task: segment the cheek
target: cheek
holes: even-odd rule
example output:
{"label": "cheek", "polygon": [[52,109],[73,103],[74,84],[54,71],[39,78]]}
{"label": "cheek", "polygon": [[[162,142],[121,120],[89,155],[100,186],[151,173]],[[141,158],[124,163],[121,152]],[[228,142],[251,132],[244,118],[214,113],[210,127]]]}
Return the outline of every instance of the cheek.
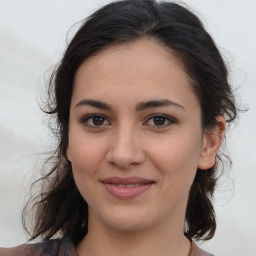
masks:
{"label": "cheek", "polygon": [[101,139],[93,136],[86,136],[86,135],[83,130],[82,132],[78,129],[74,129],[74,131],[71,130],[69,136],[69,143],[68,152],[71,160],[73,164],[79,168],[87,165],[92,167],[98,162],[99,162],[102,157],[104,147]]}
{"label": "cheek", "polygon": [[163,178],[163,182],[170,183],[178,185],[184,184],[185,186],[189,186],[192,184],[197,168],[199,160],[200,154],[200,135],[186,132],[180,134],[176,134],[165,139],[152,143],[149,149],[149,154],[154,165],[160,171]]}
{"label": "cheek", "polygon": [[72,157],[72,169],[75,182],[77,187],[85,201],[90,205],[94,205],[95,191],[95,184],[97,184],[98,178],[98,174],[97,169],[98,170],[103,158],[103,153],[100,146],[100,141],[95,140],[91,141],[92,140],[88,139],[82,141],[80,136],[80,140],[72,140],[69,146],[69,151]]}
{"label": "cheek", "polygon": [[78,138],[70,137],[69,153],[71,160],[74,177],[78,186],[86,187],[85,184],[89,184],[93,180],[97,179],[97,174],[98,176],[97,170],[101,164],[104,158],[104,149],[103,145],[102,140],[96,139],[84,138],[80,135]]}

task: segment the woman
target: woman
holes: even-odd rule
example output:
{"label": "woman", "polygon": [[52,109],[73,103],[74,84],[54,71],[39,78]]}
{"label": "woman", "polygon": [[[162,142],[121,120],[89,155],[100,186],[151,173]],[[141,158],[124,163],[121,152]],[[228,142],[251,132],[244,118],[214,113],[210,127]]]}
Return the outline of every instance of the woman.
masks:
{"label": "woman", "polygon": [[[43,242],[7,249],[0,249],[0,255],[136,255],[173,255],[177,256],[200,255],[210,255],[197,247],[192,239],[208,240],[214,236],[216,224],[212,198],[218,175],[217,165],[222,161],[218,152],[225,134],[225,126],[236,118],[236,108],[230,85],[227,78],[228,74],[225,64],[211,37],[205,30],[197,16],[179,4],[149,0],[126,0],[111,3],[98,10],[84,22],[69,45],[60,63],[52,77],[49,89],[49,101],[47,113],[56,118],[59,143],[54,156],[49,159],[55,161],[54,165],[42,179],[42,192],[29,203],[33,203],[34,219],[30,240],[41,238]],[[25,209],[23,217],[28,213]]]}

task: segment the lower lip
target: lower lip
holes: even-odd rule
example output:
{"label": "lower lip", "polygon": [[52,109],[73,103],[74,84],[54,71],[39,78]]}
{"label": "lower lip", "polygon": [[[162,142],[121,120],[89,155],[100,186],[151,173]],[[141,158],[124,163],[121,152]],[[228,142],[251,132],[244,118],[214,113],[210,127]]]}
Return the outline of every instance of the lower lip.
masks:
{"label": "lower lip", "polygon": [[154,183],[140,185],[135,187],[120,187],[116,185],[112,184],[103,183],[104,186],[108,193],[117,198],[123,199],[127,199],[135,197],[145,192],[150,189],[153,185]]}

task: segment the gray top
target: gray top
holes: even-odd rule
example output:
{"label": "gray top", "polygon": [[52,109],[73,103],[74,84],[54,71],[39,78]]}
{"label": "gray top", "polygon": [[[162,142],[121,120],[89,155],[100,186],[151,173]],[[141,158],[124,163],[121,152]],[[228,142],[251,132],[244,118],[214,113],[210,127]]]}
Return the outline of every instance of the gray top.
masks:
{"label": "gray top", "polygon": [[[75,246],[72,242],[68,237],[65,237],[61,239],[53,239],[38,243],[30,244],[23,244],[16,247],[10,248],[0,248],[0,256],[78,256],[78,254],[75,248]],[[201,249],[192,241],[191,246],[190,256],[212,256],[214,255],[208,253]]]}

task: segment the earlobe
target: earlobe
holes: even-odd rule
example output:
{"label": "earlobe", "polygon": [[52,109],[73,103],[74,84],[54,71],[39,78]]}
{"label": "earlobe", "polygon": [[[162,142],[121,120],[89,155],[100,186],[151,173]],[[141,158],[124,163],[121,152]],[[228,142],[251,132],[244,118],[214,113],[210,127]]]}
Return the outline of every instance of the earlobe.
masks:
{"label": "earlobe", "polygon": [[225,120],[224,116],[220,115],[216,117],[217,124],[212,129],[208,130],[205,131],[204,134],[201,153],[198,165],[198,168],[204,170],[208,169],[214,166],[215,162],[216,156],[223,140],[225,132]]}

